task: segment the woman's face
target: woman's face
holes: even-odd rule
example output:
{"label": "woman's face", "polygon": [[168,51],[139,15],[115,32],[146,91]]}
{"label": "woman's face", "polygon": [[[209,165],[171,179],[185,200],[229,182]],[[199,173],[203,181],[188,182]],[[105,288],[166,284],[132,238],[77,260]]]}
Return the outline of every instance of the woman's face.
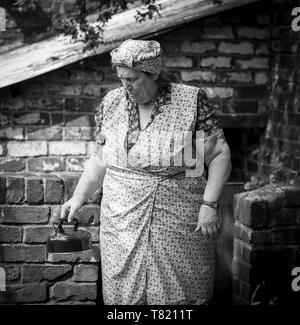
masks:
{"label": "woman's face", "polygon": [[134,70],[128,67],[117,66],[117,74],[121,81],[124,88],[130,97],[131,100],[139,104],[145,104],[155,99],[156,90],[157,90],[155,78],[153,78],[147,74],[141,71]]}

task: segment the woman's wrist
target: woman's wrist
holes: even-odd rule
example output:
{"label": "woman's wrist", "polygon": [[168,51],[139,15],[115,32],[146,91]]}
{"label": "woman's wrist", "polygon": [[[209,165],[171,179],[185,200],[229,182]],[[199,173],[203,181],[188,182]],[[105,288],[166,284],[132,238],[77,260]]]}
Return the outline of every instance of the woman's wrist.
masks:
{"label": "woman's wrist", "polygon": [[72,199],[76,199],[76,200],[80,201],[81,204],[83,204],[85,200],[85,196],[81,194],[76,194],[74,193],[72,197]]}

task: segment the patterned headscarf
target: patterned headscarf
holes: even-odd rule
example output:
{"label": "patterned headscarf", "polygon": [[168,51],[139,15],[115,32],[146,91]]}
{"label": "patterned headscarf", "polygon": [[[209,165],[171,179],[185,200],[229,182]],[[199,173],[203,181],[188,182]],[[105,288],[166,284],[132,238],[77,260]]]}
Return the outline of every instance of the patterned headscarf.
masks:
{"label": "patterned headscarf", "polygon": [[115,66],[126,66],[133,69],[151,73],[157,75],[160,73],[162,65],[162,60],[161,58],[162,50],[159,43],[156,41],[151,40],[147,41],[143,40],[136,40],[128,39],[122,43],[119,47],[115,49],[110,52],[112,60],[112,64]]}

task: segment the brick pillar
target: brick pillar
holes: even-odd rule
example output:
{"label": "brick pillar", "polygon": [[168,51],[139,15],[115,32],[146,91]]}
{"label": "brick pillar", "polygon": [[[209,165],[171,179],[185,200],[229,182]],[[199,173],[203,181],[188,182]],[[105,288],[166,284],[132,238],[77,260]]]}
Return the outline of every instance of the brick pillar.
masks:
{"label": "brick pillar", "polygon": [[254,191],[239,193],[234,196],[234,215],[235,219],[234,238],[233,267],[233,280],[234,304],[250,304],[254,292],[258,285],[261,285],[257,293],[263,294],[259,296],[255,295],[259,300],[263,297],[269,301],[272,300],[278,304],[293,303],[300,300],[300,292],[294,292],[291,287],[293,277],[291,273],[293,268],[300,265],[300,188],[289,186],[267,185]]}

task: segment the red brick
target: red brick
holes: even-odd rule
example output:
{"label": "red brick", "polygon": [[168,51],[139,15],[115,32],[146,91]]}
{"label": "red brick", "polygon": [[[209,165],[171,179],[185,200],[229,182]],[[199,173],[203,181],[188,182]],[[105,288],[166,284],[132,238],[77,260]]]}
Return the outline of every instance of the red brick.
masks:
{"label": "red brick", "polygon": [[84,141],[52,141],[54,142],[49,142],[49,154],[52,155],[59,155],[63,156],[68,155],[86,155],[86,146]]}
{"label": "red brick", "polygon": [[67,282],[63,282],[55,283],[50,289],[50,296],[51,298],[55,298],[58,300],[67,300],[71,298],[76,301],[87,300],[96,300],[97,296],[97,287],[96,283],[77,283],[69,281],[65,281]]}
{"label": "red brick", "polygon": [[233,261],[232,268],[233,276],[243,281],[248,281],[250,273],[251,267],[251,266],[238,260],[234,258]]}
{"label": "red brick", "polygon": [[46,243],[48,238],[52,232],[53,228],[54,227],[48,226],[25,226],[24,229],[23,242],[26,243],[32,244],[35,243]]}
{"label": "red brick", "polygon": [[2,158],[4,159],[0,159],[0,171],[14,172],[18,172],[24,170],[25,168],[25,160],[21,158],[22,159],[14,158]]}
{"label": "red brick", "polygon": [[33,113],[22,113],[24,114],[19,113],[15,113],[14,116],[14,123],[20,125],[49,125],[50,123],[49,114],[47,113],[31,112]]}
{"label": "red brick", "polygon": [[235,83],[253,83],[253,78],[251,73],[249,72],[230,72],[223,71],[219,72],[219,81],[223,83],[230,83],[228,84]]}
{"label": "red brick", "polygon": [[67,168],[66,166],[67,171],[74,172],[82,172],[84,170],[84,166],[86,161],[86,158],[80,157],[72,157],[67,160]]}
{"label": "red brick", "polygon": [[2,127],[10,125],[9,124],[9,122],[11,118],[11,114],[7,112],[3,113],[0,113],[0,117],[1,125]]}
{"label": "red brick", "polygon": [[12,243],[21,242],[22,238],[22,228],[20,227],[8,226],[4,226],[0,225],[0,242],[10,242]]}
{"label": "red brick", "polygon": [[27,163],[28,165],[28,171],[31,172],[45,172],[64,171],[65,169],[65,162],[63,158],[59,157],[43,157],[41,158],[32,158],[28,159]]}
{"label": "red brick", "polygon": [[86,265],[82,264],[80,265],[76,265],[74,268],[74,274],[71,280],[75,282],[96,282],[98,278],[98,267],[94,265]]}
{"label": "red brick", "polygon": [[4,268],[6,274],[6,278],[7,282],[15,281],[16,280],[20,279],[21,271],[21,269],[19,265],[9,264],[1,264],[0,262],[0,267]]}
{"label": "red brick", "polygon": [[272,49],[274,52],[278,52],[293,53],[297,52],[297,44],[295,41],[294,43],[292,42],[288,39],[284,40],[273,40],[272,43]]}
{"label": "red brick", "polygon": [[20,206],[4,206],[3,209],[2,215],[0,215],[0,223],[20,223],[25,224],[30,223],[28,224],[43,223],[48,222],[50,211],[48,206],[29,206],[24,205]]}
{"label": "red brick", "polygon": [[62,134],[62,128],[57,127],[53,127],[43,128],[36,126],[32,126],[30,127],[26,127],[26,139],[31,140],[50,140],[48,141],[55,140],[61,140],[63,139]]}
{"label": "red brick", "polygon": [[0,176],[0,203],[5,203],[6,199],[6,178]]}
{"label": "red brick", "polygon": [[92,115],[84,114],[86,115],[73,114],[69,114],[65,116],[66,124],[66,126],[72,127],[76,126],[83,127],[88,127],[93,126],[93,122],[94,116]]}
{"label": "red brick", "polygon": [[8,244],[4,244],[0,246],[0,255],[3,262],[45,262],[46,254],[46,246],[44,245],[25,245],[21,244],[15,245]]}
{"label": "red brick", "polygon": [[98,97],[101,95],[101,85],[97,84],[88,83],[90,84],[85,84],[82,91],[83,96],[92,96],[97,98]]}
{"label": "red brick", "polygon": [[216,73],[209,71],[182,71],[181,74],[182,79],[184,82],[195,81],[203,82],[214,83],[216,80]]}
{"label": "red brick", "polygon": [[225,87],[227,88],[221,87],[203,87],[203,89],[206,93],[209,99],[210,98],[221,98],[223,99],[232,97],[234,94],[234,89],[230,87]]}
{"label": "red brick", "polygon": [[192,58],[184,56],[180,56],[172,57],[169,56],[169,57],[165,59],[164,64],[167,67],[176,67],[189,68],[193,67],[193,62]]}
{"label": "red brick", "polygon": [[10,204],[18,203],[22,203],[24,199],[24,191],[25,183],[23,178],[19,177],[9,177],[7,178],[6,189],[6,202]]}
{"label": "red brick", "polygon": [[253,100],[254,99],[262,99],[267,95],[267,91],[265,87],[251,86],[245,86],[243,87],[237,87],[235,88],[235,92],[236,98],[249,99]]}
{"label": "red brick", "polygon": [[91,140],[93,139],[92,134],[93,129],[90,127],[66,127],[65,126],[63,135],[64,140]]}
{"label": "red brick", "polygon": [[43,83],[39,82],[35,83],[34,84],[32,80],[28,80],[30,81],[26,81],[21,84],[22,89],[22,93],[29,97],[32,96],[42,97],[44,94],[44,87]]}
{"label": "red brick", "polygon": [[45,302],[47,299],[47,290],[46,288],[47,284],[45,283],[36,283],[34,284],[21,284],[11,285],[7,286],[6,291],[6,292],[0,295],[0,302],[3,303],[17,303],[40,302]]}
{"label": "red brick", "polygon": [[94,112],[95,110],[96,104],[99,103],[99,99],[89,98],[66,98],[64,107],[66,111],[87,112]]}
{"label": "red brick", "polygon": [[36,178],[27,178],[26,181],[26,202],[30,204],[36,204],[43,203],[44,195],[44,191],[42,179]]}
{"label": "red brick", "polygon": [[203,33],[201,34],[201,38],[204,39],[233,39],[234,37],[233,33],[232,32],[232,28],[228,27],[223,27],[206,27],[203,29]]}
{"label": "red brick", "polygon": [[242,69],[268,69],[269,67],[269,58],[255,57],[254,58],[247,60],[242,60],[240,59],[236,60],[236,64],[237,68]]}
{"label": "red brick", "polygon": [[200,60],[199,66],[207,68],[230,68],[231,66],[231,58],[229,57],[205,57]]}
{"label": "red brick", "polygon": [[0,139],[3,140],[23,140],[24,138],[24,128],[20,127],[7,127],[9,128],[1,129],[0,132]]}
{"label": "red brick", "polygon": [[51,125],[54,126],[64,126],[65,124],[65,115],[61,113],[51,113]]}
{"label": "red brick", "polygon": [[81,94],[81,85],[71,84],[73,85],[68,85],[60,86],[59,93],[59,94],[69,96],[80,96]]}
{"label": "red brick", "polygon": [[63,101],[62,99],[47,97],[41,97],[37,98],[33,98],[27,99],[25,101],[25,106],[27,110],[45,110],[49,111],[54,110],[61,110],[63,107]]}
{"label": "red brick", "polygon": [[240,222],[248,226],[255,227],[255,228],[273,226],[274,223],[272,215],[275,212],[281,209],[283,205],[283,191],[277,187],[272,185],[268,185],[253,191],[247,192],[242,193],[234,195],[234,215],[236,219],[240,220]]}
{"label": "red brick", "polygon": [[1,108],[1,110],[14,111],[12,110],[16,111],[23,110],[24,108],[24,99],[19,97],[15,98],[10,98],[6,100],[1,100],[0,106]]}
{"label": "red brick", "polygon": [[38,265],[32,265],[34,264],[26,265],[27,264],[23,265],[23,281],[24,283],[33,282],[40,282],[45,280],[52,281],[53,281],[63,276],[68,276],[72,270],[72,266],[70,265],[54,265],[50,264]]}
{"label": "red brick", "polygon": [[269,31],[265,28],[260,28],[246,27],[242,27],[238,29],[238,38],[242,38],[257,39],[262,40],[267,39],[271,36],[270,35]]}
{"label": "red brick", "polygon": [[184,41],[182,45],[181,46],[181,50],[182,52],[193,53],[203,53],[212,51],[216,49],[216,46],[214,42],[210,42],[206,41],[198,42]]}
{"label": "red brick", "polygon": [[246,243],[248,244],[252,244],[254,246],[262,246],[271,245],[272,243],[272,230],[263,230],[255,231],[252,229],[244,225],[237,221],[236,221],[234,226],[234,230],[235,238],[240,239]]}
{"label": "red brick", "polygon": [[45,141],[29,141],[23,142],[11,141],[7,143],[7,147],[8,155],[10,156],[17,157],[38,156],[43,155],[47,155],[47,142]]}
{"label": "red brick", "polygon": [[72,197],[75,189],[80,177],[80,175],[72,175],[74,176],[64,174],[60,176],[63,179],[65,192],[65,201],[66,201]]}
{"label": "red brick", "polygon": [[64,188],[63,181],[59,178],[57,178],[53,176],[54,177],[44,179],[45,193],[44,202],[47,203],[53,204],[58,203],[63,203],[64,193]]}
{"label": "red brick", "polygon": [[218,48],[218,51],[223,53],[230,54],[236,54],[234,53],[241,54],[253,54],[254,52],[253,48],[253,44],[249,42],[232,43],[226,42],[221,42]]}

